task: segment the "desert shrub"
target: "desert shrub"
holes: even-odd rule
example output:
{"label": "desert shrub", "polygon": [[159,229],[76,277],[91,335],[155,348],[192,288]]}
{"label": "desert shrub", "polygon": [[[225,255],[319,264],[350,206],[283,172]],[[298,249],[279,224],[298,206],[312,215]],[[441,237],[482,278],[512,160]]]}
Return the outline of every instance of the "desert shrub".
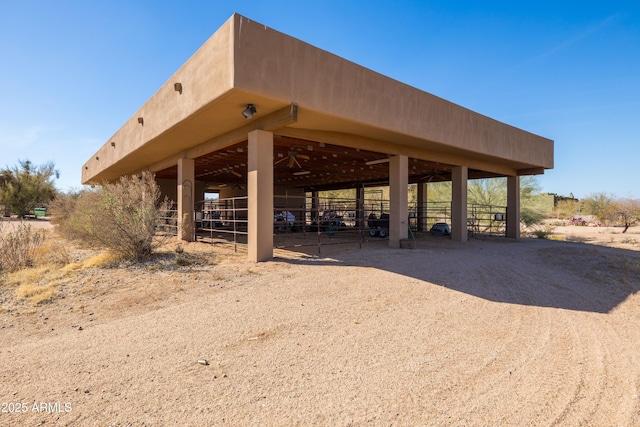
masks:
{"label": "desert shrub", "polygon": [[568,219],[575,216],[580,210],[580,202],[575,199],[567,199],[563,200],[559,200],[554,208],[554,212],[559,219]]}
{"label": "desert shrub", "polygon": [[522,208],[521,213],[520,219],[523,224],[527,227],[532,227],[530,226],[538,225],[543,223],[545,219],[545,215],[541,212],[533,209]]}
{"label": "desert shrub", "polygon": [[30,225],[23,222],[18,223],[14,226],[7,226],[5,222],[0,221],[0,272],[12,272],[33,265],[36,254],[45,239],[45,234],[44,230],[33,231]]}
{"label": "desert shrub", "polygon": [[69,239],[82,241],[92,246],[105,247],[127,259],[139,261],[149,257],[155,249],[165,243],[156,237],[156,226],[169,201],[162,201],[159,188],[152,173],[145,172],[140,175],[125,177],[114,183],[106,183],[98,187],[62,197],[55,201],[52,206],[54,220],[60,234]]}
{"label": "desert shrub", "polygon": [[534,228],[531,232],[532,233],[530,234],[539,239],[548,239],[551,235],[553,232],[554,228],[550,226],[545,226],[543,227],[538,227]]}

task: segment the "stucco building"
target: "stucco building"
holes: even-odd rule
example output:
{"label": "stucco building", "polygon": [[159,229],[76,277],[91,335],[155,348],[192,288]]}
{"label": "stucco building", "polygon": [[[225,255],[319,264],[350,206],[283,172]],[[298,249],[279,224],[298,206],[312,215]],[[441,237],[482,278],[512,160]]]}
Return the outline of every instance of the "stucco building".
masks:
{"label": "stucco building", "polygon": [[370,70],[239,15],[235,14],[83,165],[82,183],[99,183],[146,170],[154,172],[164,191],[178,203],[180,238],[193,239],[194,201],[201,200],[211,182],[223,178],[226,186],[218,188],[221,196],[246,195],[249,258],[258,262],[273,256],[274,196],[335,188],[360,188],[368,183],[388,183],[390,190],[389,245],[396,248],[407,235],[407,184],[418,183],[419,197],[423,197],[424,177],[452,181],[451,238],[464,242],[467,238],[467,179],[508,177],[507,237],[519,238],[519,176],[540,174],[553,167],[553,141],[497,121]]}

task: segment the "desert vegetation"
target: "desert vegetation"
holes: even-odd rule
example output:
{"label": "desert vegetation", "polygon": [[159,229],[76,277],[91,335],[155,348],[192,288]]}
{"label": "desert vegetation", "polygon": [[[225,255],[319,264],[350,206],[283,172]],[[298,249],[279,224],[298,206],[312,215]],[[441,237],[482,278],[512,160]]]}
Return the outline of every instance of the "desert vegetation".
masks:
{"label": "desert vegetation", "polygon": [[33,165],[28,159],[13,167],[7,167],[0,170],[0,203],[4,208],[4,213],[7,214],[13,213],[23,218],[40,205],[44,205],[51,201],[56,196],[57,192],[53,180],[58,174],[53,163],[47,163],[43,165]]}
{"label": "desert vegetation", "polygon": [[45,234],[44,230],[33,230],[30,224],[24,222],[12,223],[0,221],[0,274],[4,272],[13,272],[33,265],[35,259],[38,251],[45,239]]}
{"label": "desert vegetation", "polygon": [[[638,253],[630,243],[640,231],[632,225],[622,241],[622,228],[561,226],[566,241],[531,240],[524,244],[502,239],[472,239],[466,244],[426,236],[414,250],[389,251],[385,242],[377,239],[361,249],[336,245],[323,249],[323,254],[276,250],[274,262],[254,264],[228,246],[165,240],[155,222],[165,208],[151,175],[143,175],[57,197],[50,205],[53,221],[0,221],[0,253],[20,253],[20,261],[9,261],[0,273],[0,326],[7,349],[2,354],[6,389],[16,403],[44,399],[70,405],[70,413],[26,413],[0,414],[5,425],[84,424],[126,425],[148,419],[153,424],[218,425],[221,419],[234,425],[357,424],[501,424],[517,416],[524,424],[637,425],[637,363]],[[554,237],[558,232],[541,224],[535,237]]]}
{"label": "desert vegetation", "polygon": [[148,258],[157,247],[161,246],[164,242],[158,235],[157,230],[158,222],[168,208],[169,200],[162,200],[160,191],[152,173],[145,172],[140,175],[125,177],[114,183],[105,183],[100,186],[75,193],[60,195],[51,205],[53,216],[53,223],[57,225],[59,233],[67,239],[95,247],[104,247],[128,259],[140,261]]}
{"label": "desert vegetation", "polygon": [[584,198],[581,203],[581,211],[586,215],[591,215],[598,219],[602,224],[609,225],[621,226],[625,229],[621,232],[625,233],[632,225],[637,224],[640,220],[640,199],[620,198],[610,194],[604,193],[597,193]]}
{"label": "desert vegetation", "polygon": [[[2,300],[24,302],[34,305],[50,302],[65,290],[69,291],[79,272],[86,268],[103,268],[125,263],[132,265],[148,260],[157,249],[168,241],[165,235],[158,233],[157,222],[169,202],[160,200],[160,192],[152,174],[145,173],[138,176],[126,177],[114,183],[110,183],[77,192],[57,194],[48,207],[53,216],[51,222],[56,225],[55,233],[48,227],[37,227],[48,224],[44,221],[31,221],[18,218],[0,221],[0,284],[5,291]],[[168,257],[177,265],[190,265],[193,261],[181,250]],[[82,256],[83,251],[90,251],[91,256]]]}

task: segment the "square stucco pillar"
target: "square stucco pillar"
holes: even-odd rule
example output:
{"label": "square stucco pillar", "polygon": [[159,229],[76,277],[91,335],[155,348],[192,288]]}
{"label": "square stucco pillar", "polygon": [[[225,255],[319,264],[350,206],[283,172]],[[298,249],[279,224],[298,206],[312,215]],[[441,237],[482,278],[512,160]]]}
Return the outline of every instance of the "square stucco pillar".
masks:
{"label": "square stucco pillar", "polygon": [[507,179],[507,211],[506,218],[507,222],[506,227],[506,234],[507,238],[520,239],[520,176],[509,176]]}
{"label": "square stucco pillar", "polygon": [[389,237],[389,246],[393,248],[400,248],[400,240],[407,238],[408,232],[408,157],[400,155],[391,157],[389,163],[390,206]]}
{"label": "square stucco pillar", "polygon": [[250,261],[257,262],[268,260],[273,257],[273,221],[274,215],[273,192],[273,133],[256,129],[248,134],[248,174],[247,178],[248,200],[248,257]]}
{"label": "square stucco pillar", "polygon": [[364,189],[361,185],[356,188],[356,214],[355,212],[356,220],[356,227],[360,229],[364,227],[364,220],[363,216],[364,210]]}
{"label": "square stucco pillar", "polygon": [[177,166],[178,171],[177,178],[177,192],[178,214],[178,239],[185,241],[194,241],[195,237],[194,216],[194,191],[195,169],[194,159],[179,159]]}
{"label": "square stucco pillar", "polygon": [[467,194],[468,166],[455,166],[452,171],[452,209],[451,218],[452,224],[451,226],[452,240],[462,242],[466,242],[468,238],[467,223],[467,202],[468,198]]}

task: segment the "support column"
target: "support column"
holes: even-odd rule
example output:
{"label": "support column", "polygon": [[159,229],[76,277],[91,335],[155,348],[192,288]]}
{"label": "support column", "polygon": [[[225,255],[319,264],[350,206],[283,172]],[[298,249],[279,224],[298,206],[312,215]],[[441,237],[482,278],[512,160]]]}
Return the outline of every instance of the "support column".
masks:
{"label": "support column", "polygon": [[316,191],[312,191],[311,194],[311,211],[310,215],[312,222],[317,220],[319,215],[318,210],[319,203],[318,192]]}
{"label": "support column", "polygon": [[507,211],[506,218],[507,222],[506,227],[506,237],[516,239],[516,240],[520,238],[520,176],[509,176],[507,179]]}
{"label": "support column", "polygon": [[399,155],[391,157],[389,163],[390,207],[389,238],[389,246],[392,248],[400,248],[400,240],[408,237],[408,156]]}
{"label": "support column", "polygon": [[452,211],[451,215],[452,224],[451,226],[452,240],[456,241],[465,242],[468,240],[467,222],[467,190],[468,170],[468,166],[455,166],[452,171]]}
{"label": "support column", "polygon": [[363,209],[364,203],[364,188],[360,184],[356,189],[356,210],[355,214],[356,218],[356,226],[359,230],[364,227]]}
{"label": "support column", "polygon": [[177,191],[178,213],[178,239],[185,241],[195,241],[194,208],[194,196],[195,174],[195,166],[194,159],[179,159],[177,166],[178,171],[177,176]]}
{"label": "support column", "polygon": [[416,211],[417,218],[417,231],[424,231],[427,227],[427,191],[428,183],[417,182],[417,213]]}
{"label": "support column", "polygon": [[273,187],[273,133],[261,130],[254,130],[248,134],[248,174],[247,178],[248,200],[248,257],[250,261],[257,262],[268,260],[273,257],[273,220],[274,216]]}

